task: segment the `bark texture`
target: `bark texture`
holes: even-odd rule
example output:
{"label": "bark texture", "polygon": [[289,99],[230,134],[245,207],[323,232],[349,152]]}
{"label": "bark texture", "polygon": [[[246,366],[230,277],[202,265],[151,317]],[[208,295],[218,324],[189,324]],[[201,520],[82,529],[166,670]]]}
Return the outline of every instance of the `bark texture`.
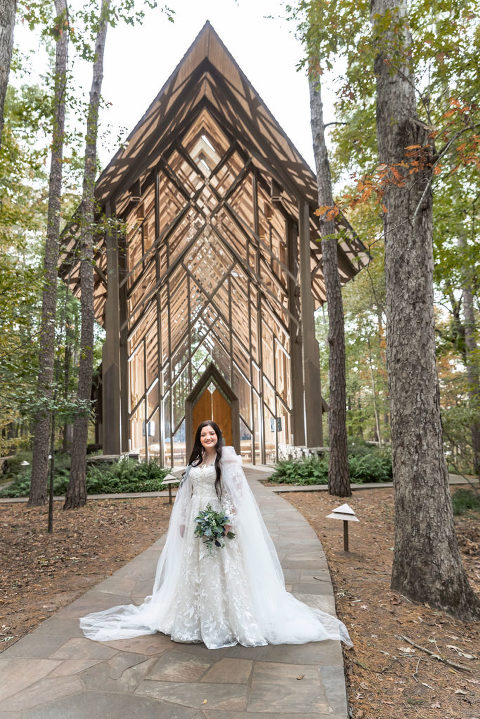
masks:
{"label": "bark texture", "polygon": [[396,168],[404,173],[403,181],[393,181],[385,186],[384,203],[387,210],[384,217],[387,333],[387,361],[390,389],[395,507],[395,543],[391,587],[412,599],[433,605],[464,619],[480,617],[480,604],[469,584],[463,568],[455,534],[446,463],[443,452],[438,380],[435,361],[432,226],[432,196],[430,191],[432,150],[428,130],[417,118],[414,82],[406,63],[399,58],[398,47],[406,58],[411,38],[406,24],[407,8],[405,0],[371,0],[373,30],[378,50],[375,65],[377,81],[377,131],[380,162],[391,167],[405,160],[405,148],[415,144],[424,148],[424,166],[419,172],[408,174],[408,168]]}
{"label": "bark texture", "polygon": [[13,45],[14,28],[16,11],[16,0],[0,0],[0,147],[4,121],[4,105],[8,83]]}
{"label": "bark texture", "polygon": [[[98,116],[103,76],[103,64],[110,0],[103,0],[100,13],[99,29],[97,34],[95,46],[95,56],[87,122],[85,157],[81,213],[81,251],[80,274],[81,296],[81,325],[79,375],[77,398],[81,403],[88,403],[91,397],[93,366],[94,320],[93,240],[94,236],[94,191],[97,153]],[[79,412],[74,422],[70,477],[63,509],[80,507],[86,503],[86,456],[89,416],[83,412]]]}
{"label": "bark texture", "polygon": [[[51,400],[53,396],[53,384],[55,352],[56,305],[57,301],[57,269],[59,253],[59,244],[65,115],[65,100],[68,53],[68,21],[66,0],[55,0],[56,16],[56,27],[59,32],[56,47],[53,126],[47,224],[47,231],[44,260],[44,278],[39,360],[39,371],[37,385],[37,398]],[[35,418],[34,427],[31,485],[29,499],[29,505],[40,505],[45,503],[47,490],[48,459],[50,438],[51,413],[45,410],[38,413]]]}
{"label": "bark texture", "polygon": [[[347,448],[346,415],[346,395],[344,321],[343,305],[340,280],[338,270],[337,243],[338,239],[334,219],[327,219],[328,213],[320,217],[319,227],[322,243],[323,274],[325,282],[329,323],[328,341],[329,345],[329,361],[330,407],[328,415],[329,427],[329,461],[328,488],[330,494],[343,497],[351,496]],[[319,206],[334,208],[331,176],[325,137],[320,77],[316,75],[309,78],[312,138],[316,166]],[[321,417],[321,407],[319,413]]]}

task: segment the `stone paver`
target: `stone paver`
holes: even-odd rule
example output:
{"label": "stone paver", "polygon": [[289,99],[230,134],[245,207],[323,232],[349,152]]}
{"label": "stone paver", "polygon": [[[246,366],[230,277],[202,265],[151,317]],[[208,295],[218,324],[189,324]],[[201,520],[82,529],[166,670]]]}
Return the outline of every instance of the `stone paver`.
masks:
{"label": "stone paver", "polygon": [[[209,651],[203,644],[179,644],[160,634],[113,642],[97,643],[84,638],[78,627],[78,618],[82,615],[118,604],[139,601],[151,591],[157,560],[163,544],[163,538],[108,578],[42,623],[36,630],[5,651],[0,658],[0,719],[151,719],[300,719],[348,719],[342,652],[338,641],[315,642],[303,645],[272,645],[254,648],[239,646]],[[257,471],[247,467],[247,475],[277,549],[285,574],[287,588],[303,601],[330,613],[334,613],[334,598],[326,560],[320,543],[310,526],[294,507],[257,480],[265,479],[267,470]]]}

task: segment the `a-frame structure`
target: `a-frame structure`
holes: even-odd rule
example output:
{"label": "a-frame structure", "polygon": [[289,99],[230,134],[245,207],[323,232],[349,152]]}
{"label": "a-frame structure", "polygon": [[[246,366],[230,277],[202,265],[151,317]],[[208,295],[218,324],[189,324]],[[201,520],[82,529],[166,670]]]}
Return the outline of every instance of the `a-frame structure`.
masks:
{"label": "a-frame structure", "polygon": [[[203,413],[221,421],[226,433],[247,461],[263,463],[277,458],[279,445],[322,445],[321,398],[318,347],[315,337],[314,311],[325,299],[316,217],[316,179],[208,22],[156,98],[97,182],[96,195],[101,211],[124,222],[123,226],[99,239],[96,260],[95,313],[106,332],[103,359],[103,451],[111,455],[134,450],[147,457],[156,456],[164,465],[183,464],[191,441],[192,419]],[[365,249],[344,219],[339,251],[339,274],[346,283],[367,261]],[[60,271],[75,293],[79,293],[79,275],[75,251],[77,240],[74,226],[65,241]]]}

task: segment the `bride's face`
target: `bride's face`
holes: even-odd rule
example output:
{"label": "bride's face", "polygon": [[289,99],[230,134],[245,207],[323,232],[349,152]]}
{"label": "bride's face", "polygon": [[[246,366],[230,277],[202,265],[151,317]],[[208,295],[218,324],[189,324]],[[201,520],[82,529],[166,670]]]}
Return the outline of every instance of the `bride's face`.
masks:
{"label": "bride's face", "polygon": [[202,428],[200,436],[200,440],[202,447],[206,450],[214,448],[216,446],[218,438],[216,433],[212,426],[208,425]]}

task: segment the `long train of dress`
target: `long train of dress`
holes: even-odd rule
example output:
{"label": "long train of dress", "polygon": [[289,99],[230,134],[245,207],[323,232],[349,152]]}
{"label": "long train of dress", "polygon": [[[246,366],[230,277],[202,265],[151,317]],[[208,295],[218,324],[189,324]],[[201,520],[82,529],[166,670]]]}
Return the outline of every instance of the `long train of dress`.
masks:
{"label": "long train of dress", "polygon": [[[283,574],[277,554],[241,467],[241,461],[232,448],[224,447],[222,459],[222,498],[218,499],[215,489],[215,467],[188,467],[175,501],[165,545],[159,560],[152,594],[140,606],[124,605],[88,615],[80,620],[80,625],[86,637],[99,641],[108,641],[161,632],[180,642],[203,642],[211,649],[240,644],[247,646],[290,643],[297,644],[328,639],[341,640],[351,646],[347,629],[337,618],[303,603],[286,591]],[[210,551],[201,538],[195,536],[195,516],[209,504],[216,510],[225,511],[232,520],[236,538],[225,540],[225,546]]]}

